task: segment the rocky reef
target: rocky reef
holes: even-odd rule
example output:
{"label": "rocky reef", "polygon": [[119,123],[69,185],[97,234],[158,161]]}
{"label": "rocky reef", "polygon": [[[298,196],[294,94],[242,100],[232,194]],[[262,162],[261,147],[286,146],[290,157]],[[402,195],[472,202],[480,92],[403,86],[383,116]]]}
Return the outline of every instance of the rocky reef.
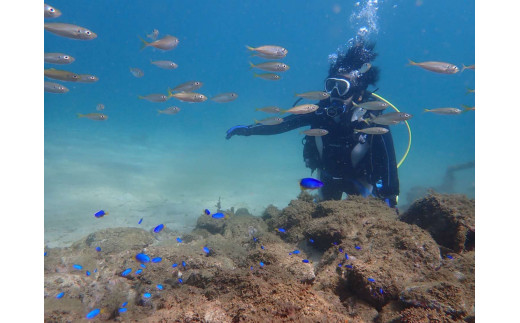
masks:
{"label": "rocky reef", "polygon": [[[93,233],[69,247],[48,249],[45,259],[45,322],[69,322],[85,320],[86,314],[96,308],[101,309],[95,320],[129,322],[474,322],[474,276],[475,220],[474,201],[458,195],[442,195],[433,193],[414,202],[401,217],[379,200],[352,197],[347,200],[314,203],[308,194],[303,193],[282,210],[269,205],[261,217],[252,216],[244,209],[228,211],[229,218],[216,219],[204,214],[199,217],[196,228],[191,232],[182,234],[165,229],[159,233],[133,228],[107,229]],[[143,252],[155,260],[141,265],[134,257]],[[126,268],[132,268],[129,275],[121,275]],[[63,291],[63,297],[55,298]]]}

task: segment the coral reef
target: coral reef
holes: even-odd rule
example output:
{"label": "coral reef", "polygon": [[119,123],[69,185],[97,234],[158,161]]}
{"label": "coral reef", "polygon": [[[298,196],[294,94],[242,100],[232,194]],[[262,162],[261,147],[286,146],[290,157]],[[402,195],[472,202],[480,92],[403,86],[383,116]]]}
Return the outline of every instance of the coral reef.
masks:
{"label": "coral reef", "polygon": [[[461,196],[432,194],[415,202],[401,218],[381,201],[353,196],[347,200],[314,203],[308,194],[303,193],[282,210],[269,205],[261,217],[251,216],[247,210],[227,211],[231,216],[226,219],[215,219],[207,215],[200,215],[195,230],[181,235],[166,229],[158,234],[141,229],[129,228],[108,229],[93,233],[67,248],[48,249],[45,259],[45,322],[81,321],[94,307],[102,310],[96,319],[103,321],[138,322],[444,322],[474,321],[474,245],[470,239],[474,232],[474,202]],[[157,261],[141,264],[135,260],[136,253],[145,253]],[[121,272],[130,267],[131,273],[123,276]],[[59,300],[55,296],[61,292],[66,293]],[[125,301],[127,310],[119,311]]]}

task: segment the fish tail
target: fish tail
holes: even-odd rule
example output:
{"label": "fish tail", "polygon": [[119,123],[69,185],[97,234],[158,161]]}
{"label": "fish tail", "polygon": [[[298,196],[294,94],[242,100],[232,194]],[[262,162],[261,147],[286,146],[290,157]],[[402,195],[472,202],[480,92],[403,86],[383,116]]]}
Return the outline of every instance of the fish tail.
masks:
{"label": "fish tail", "polygon": [[357,129],[354,129],[354,133],[357,133],[361,131]]}
{"label": "fish tail", "polygon": [[358,107],[359,105],[354,101],[352,101],[352,103],[354,107]]}
{"label": "fish tail", "polygon": [[464,109],[463,113],[464,112],[467,112],[475,109],[473,108],[475,107],[471,107],[463,104],[461,105]]}
{"label": "fish tail", "polygon": [[259,124],[261,122],[259,121],[260,120],[254,119],[254,123],[257,124]]}
{"label": "fish tail", "polygon": [[423,111],[424,112],[429,112],[432,110],[428,109],[425,108]]}
{"label": "fish tail", "polygon": [[260,75],[256,73],[254,73],[254,77],[260,77]]}
{"label": "fish tail", "polygon": [[144,99],[144,97],[139,95],[138,98],[140,99]]}
{"label": "fish tail", "polygon": [[255,111],[260,111],[260,108],[255,108]]}
{"label": "fish tail", "polygon": [[408,65],[416,65],[418,64],[410,59],[408,59]]}
{"label": "fish tail", "polygon": [[85,115],[83,115],[79,113],[77,113],[77,117],[80,118],[84,116]]}
{"label": "fish tail", "polygon": [[469,68],[463,64],[462,63],[462,67],[461,74],[465,69]]}
{"label": "fish tail", "polygon": [[162,111],[158,109],[158,111],[157,109],[159,115],[160,113],[161,115]]}
{"label": "fish tail", "polygon": [[278,113],[283,114],[285,113],[289,110],[286,110],[280,109],[280,112]]}
{"label": "fish tail", "polygon": [[249,50],[251,51],[255,51],[255,48],[254,48],[250,46],[246,45],[245,47]]}
{"label": "fish tail", "polygon": [[249,62],[250,66],[250,69],[256,67],[252,62]]}
{"label": "fish tail", "polygon": [[467,88],[466,90],[466,94],[474,93],[474,89]]}
{"label": "fish tail", "polygon": [[142,50],[148,46],[149,42],[148,42],[141,37],[139,36],[137,37],[140,39],[143,44],[142,44],[140,49]]}
{"label": "fish tail", "polygon": [[169,98],[170,97],[174,96],[173,95],[172,91],[169,87],[167,90]]}

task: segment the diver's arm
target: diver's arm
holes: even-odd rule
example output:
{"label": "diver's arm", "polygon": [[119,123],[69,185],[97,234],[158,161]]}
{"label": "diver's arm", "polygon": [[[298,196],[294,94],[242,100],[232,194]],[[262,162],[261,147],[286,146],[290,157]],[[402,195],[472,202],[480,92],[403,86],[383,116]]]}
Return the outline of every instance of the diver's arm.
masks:
{"label": "diver's arm", "polygon": [[245,126],[237,126],[230,128],[227,132],[226,139],[230,138],[234,135],[250,136],[251,135],[271,135],[283,133],[301,127],[310,125],[313,117],[315,116],[314,113],[309,113],[307,114],[299,114],[301,115],[293,114],[288,116],[284,118],[282,123],[275,125],[264,125],[259,123],[251,125]]}

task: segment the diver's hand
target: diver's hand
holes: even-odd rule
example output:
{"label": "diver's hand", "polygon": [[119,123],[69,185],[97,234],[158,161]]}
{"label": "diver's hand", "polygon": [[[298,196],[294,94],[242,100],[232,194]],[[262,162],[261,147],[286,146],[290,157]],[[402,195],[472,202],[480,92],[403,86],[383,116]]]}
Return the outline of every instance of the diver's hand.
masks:
{"label": "diver's hand", "polygon": [[248,126],[238,125],[227,130],[226,139],[230,139],[231,137],[235,135],[248,136],[250,135],[250,129]]}

